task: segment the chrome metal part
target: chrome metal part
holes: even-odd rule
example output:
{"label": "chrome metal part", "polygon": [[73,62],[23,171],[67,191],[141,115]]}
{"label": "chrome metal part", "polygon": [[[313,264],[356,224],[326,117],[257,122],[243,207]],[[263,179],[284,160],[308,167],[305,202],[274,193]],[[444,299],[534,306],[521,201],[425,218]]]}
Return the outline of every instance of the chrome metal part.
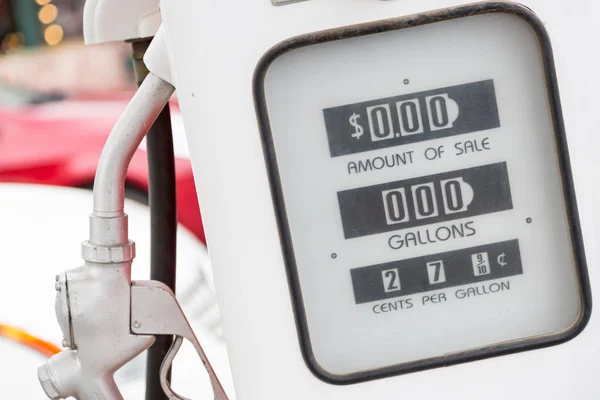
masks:
{"label": "chrome metal part", "polygon": [[127,168],[135,151],[165,105],[175,90],[171,84],[150,73],[146,78],[126,108],[113,129],[103,149],[96,172],[94,187],[94,211],[90,219],[90,235],[89,242],[95,245],[108,246],[128,243],[127,217],[124,213],[124,184]]}
{"label": "chrome metal part", "polygon": [[150,72],[126,108],[113,129],[105,145],[99,161],[96,173],[94,189],[94,213],[99,216],[112,217],[122,215],[124,204],[124,180],[127,168],[135,151],[160,112],[175,90],[173,86]]}
{"label": "chrome metal part", "polygon": [[46,394],[53,399],[72,397],[82,400],[105,400],[123,399],[112,377],[117,370],[149,347],[155,340],[154,336],[132,334],[130,328],[130,311],[131,263],[135,255],[134,243],[128,239],[128,221],[124,211],[124,184],[125,174],[133,154],[149,128],[174,91],[174,87],[150,73],[127,107],[112,131],[103,150],[97,171],[94,190],[94,211],[90,218],[90,238],[82,244],[82,256],[86,262],[83,266],[58,275],[55,283],[56,295],[55,312],[65,339],[65,350],[55,355],[44,365],[38,369],[38,377]]}
{"label": "chrome metal part", "polygon": [[107,264],[86,262],[83,266],[66,272],[60,276],[61,291],[57,292],[56,315],[69,348],[54,356],[38,370],[38,377],[49,398],[64,398],[72,396],[82,400],[123,399],[113,379],[113,374],[122,366],[149,347],[156,339],[152,336],[143,336],[132,334],[130,330],[130,284],[131,262]]}
{"label": "chrome metal part", "polygon": [[172,390],[166,378],[168,372],[184,338],[192,343],[203,363],[209,375],[216,400],[228,400],[227,396],[191,327],[173,293],[166,285],[156,281],[133,281],[131,289],[131,318],[132,322],[131,331],[139,335],[172,335],[176,336],[175,340],[161,367],[161,384],[169,399],[178,400],[188,400]]}
{"label": "chrome metal part", "polygon": [[135,257],[135,244],[132,240],[125,244],[112,246],[101,246],[92,244],[88,241],[84,241],[81,246],[81,257],[86,261],[101,263],[114,263],[131,262]]}
{"label": "chrome metal part", "polygon": [[184,337],[192,342],[209,373],[216,400],[228,400],[221,386],[173,293],[166,285],[155,281],[131,282],[131,266],[135,253],[134,242],[128,239],[128,220],[124,210],[124,179],[131,157],[146,133],[174,91],[173,86],[150,73],[144,81],[112,131],[103,150],[97,171],[94,189],[94,211],[90,218],[90,238],[82,244],[82,257],[85,261],[84,265],[57,275],[55,285],[56,294],[55,311],[64,338],[63,345],[65,349],[51,358],[38,369],[38,377],[45,392],[51,399],[74,397],[80,400],[118,400],[123,398],[112,376],[116,371],[152,345],[156,335],[173,335],[178,337],[162,365],[160,377],[163,389],[170,399],[184,399],[172,391],[166,379],[167,373]]}

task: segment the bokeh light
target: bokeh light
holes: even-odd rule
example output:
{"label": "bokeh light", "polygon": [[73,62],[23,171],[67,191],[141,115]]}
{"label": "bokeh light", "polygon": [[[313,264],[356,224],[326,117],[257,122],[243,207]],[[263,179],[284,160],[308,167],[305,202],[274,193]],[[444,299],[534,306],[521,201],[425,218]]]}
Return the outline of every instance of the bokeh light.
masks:
{"label": "bokeh light", "polygon": [[57,17],[58,13],[58,8],[53,4],[47,4],[40,9],[38,13],[38,20],[44,24],[49,24],[55,21]]}
{"label": "bokeh light", "polygon": [[64,32],[62,27],[57,24],[52,24],[47,27],[44,32],[44,39],[48,45],[53,46],[59,44],[62,40],[64,36]]}
{"label": "bokeh light", "polygon": [[0,43],[0,48],[4,51],[9,51],[17,49],[22,47],[24,40],[24,36],[20,31],[15,33],[8,33],[4,38],[1,44]]}

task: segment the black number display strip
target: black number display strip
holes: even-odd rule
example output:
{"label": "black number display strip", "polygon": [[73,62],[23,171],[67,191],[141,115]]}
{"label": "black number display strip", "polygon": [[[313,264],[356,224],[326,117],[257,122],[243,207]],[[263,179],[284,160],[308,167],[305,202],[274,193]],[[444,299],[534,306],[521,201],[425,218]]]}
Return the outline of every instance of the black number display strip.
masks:
{"label": "black number display strip", "polygon": [[387,98],[330,108],[323,110],[331,157],[340,156],[372,150],[490,129],[499,127],[500,124],[493,79]]}
{"label": "black number display strip", "polygon": [[371,266],[352,269],[351,274],[356,304],[369,302],[447,288],[518,275],[523,273],[520,255],[518,240],[512,240],[464,249]]}
{"label": "black number display strip", "polygon": [[347,239],[457,219],[512,209],[513,207],[506,162],[492,164],[416,178],[337,192],[345,238]]}

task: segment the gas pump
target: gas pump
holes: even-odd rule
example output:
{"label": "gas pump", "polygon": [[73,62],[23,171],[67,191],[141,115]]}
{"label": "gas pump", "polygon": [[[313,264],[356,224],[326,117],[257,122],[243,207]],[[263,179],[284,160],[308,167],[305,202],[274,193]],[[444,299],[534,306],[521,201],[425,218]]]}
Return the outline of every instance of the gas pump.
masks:
{"label": "gas pump", "polygon": [[464,3],[454,1],[284,0],[202,2],[161,0],[161,24],[143,60],[150,72],[108,140],[97,173],[89,239],[82,244],[85,266],[58,275],[57,315],[66,339],[65,350],[39,369],[39,377],[50,398],[108,399],[121,398],[111,374],[150,345],[157,334],[174,335],[174,344],[161,369],[161,384],[169,399],[178,399],[165,377],[183,338],[191,340],[208,370],[217,400],[227,397],[170,290],[156,281],[132,282],[129,275],[134,253],[123,208],[123,175],[131,154],[176,87],[184,118],[238,399],[371,399],[409,397],[464,399],[539,398],[596,399],[600,393],[593,371],[600,347],[594,339],[600,328],[591,316],[592,292],[583,241],[592,237],[580,220],[574,181],[583,166],[573,168],[567,142],[590,131],[600,82],[593,72],[600,62],[590,50],[599,36],[597,5],[590,1],[568,4],[544,1]]}

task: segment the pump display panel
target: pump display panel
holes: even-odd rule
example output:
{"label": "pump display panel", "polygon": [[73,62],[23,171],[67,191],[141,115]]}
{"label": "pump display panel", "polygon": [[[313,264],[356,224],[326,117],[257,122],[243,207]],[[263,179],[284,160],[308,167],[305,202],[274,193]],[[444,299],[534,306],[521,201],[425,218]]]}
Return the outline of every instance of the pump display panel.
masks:
{"label": "pump display panel", "polygon": [[542,24],[529,9],[509,3],[484,3],[308,35],[284,42],[267,53],[256,69],[254,93],[302,351],[310,369],[320,378],[331,383],[345,384],[556,344],[574,337],[584,328],[591,311],[590,295],[550,44]]}

